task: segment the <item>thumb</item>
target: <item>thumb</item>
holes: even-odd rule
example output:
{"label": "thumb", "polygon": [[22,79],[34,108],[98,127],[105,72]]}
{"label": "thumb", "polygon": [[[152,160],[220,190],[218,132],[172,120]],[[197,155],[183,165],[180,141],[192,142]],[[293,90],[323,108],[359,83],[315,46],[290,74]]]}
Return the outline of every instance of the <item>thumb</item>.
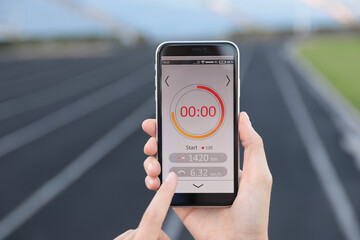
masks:
{"label": "thumb", "polygon": [[245,181],[249,181],[257,184],[257,183],[261,184],[268,183],[271,187],[272,182],[272,178],[267,162],[264,149],[263,141],[259,134],[254,130],[250,121],[249,117],[246,112],[241,112],[239,120],[239,134],[240,140],[244,148],[243,178]]}

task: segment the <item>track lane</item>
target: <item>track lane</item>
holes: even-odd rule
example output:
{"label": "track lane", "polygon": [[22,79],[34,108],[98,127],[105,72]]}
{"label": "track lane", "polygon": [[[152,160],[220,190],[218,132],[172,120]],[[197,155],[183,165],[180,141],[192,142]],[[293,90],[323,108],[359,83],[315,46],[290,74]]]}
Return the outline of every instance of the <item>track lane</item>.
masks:
{"label": "track lane", "polygon": [[[356,161],[354,160],[354,156],[348,154],[342,145],[342,133],[338,126],[339,123],[335,122],[331,115],[332,113],[320,103],[305,81],[302,76],[295,71],[290,64],[288,66],[293,75],[297,85],[302,94],[306,106],[312,117],[315,126],[323,143],[331,157],[330,159],[336,170],[352,205],[354,207],[354,211],[357,216],[357,219],[360,219],[360,190],[358,186],[360,182],[360,176],[359,171],[356,166]],[[360,223],[359,228],[360,230]]]}
{"label": "track lane", "polygon": [[[50,101],[53,99],[51,93],[59,97],[60,97],[71,90],[72,85],[83,81],[83,88],[87,87],[86,81],[94,75],[97,74],[100,79],[109,72],[115,71],[119,66],[124,65],[124,69],[130,68],[131,64],[136,66],[135,62],[139,60],[143,62],[150,61],[150,58],[144,59],[146,56],[150,56],[148,52],[141,51],[130,54],[126,53],[121,54],[123,57],[106,59],[100,62],[96,59],[91,59],[89,60],[85,59],[80,61],[76,64],[72,63],[58,68],[43,71],[31,77],[24,77],[27,81],[18,86],[18,85],[0,88],[0,101],[1,112],[9,111],[14,107],[20,107],[28,102],[34,102],[33,105],[40,104],[40,101],[45,101],[48,97]],[[5,118],[2,114],[0,120]],[[77,91],[81,91],[78,88]]]}
{"label": "track lane", "polygon": [[[270,213],[270,220],[269,237],[283,239],[343,239],[338,227],[331,210],[331,209],[308,158],[302,142],[276,83],[269,64],[266,59],[265,52],[269,49],[280,47],[278,43],[269,43],[259,48],[257,54],[253,62],[253,67],[249,69],[249,80],[243,85],[242,100],[242,109],[248,112],[255,128],[264,139],[265,147],[270,168],[272,172],[274,180]],[[273,57],[270,61],[278,61],[277,57]]]}
{"label": "track lane", "polygon": [[[344,239],[335,220],[327,199],[306,154],[305,150],[277,86],[269,65],[265,58],[265,51],[281,46],[281,41],[266,43],[239,44],[242,60],[247,58],[253,48],[253,56],[245,77],[242,76],[242,86],[241,109],[249,113],[253,124],[263,137],[269,162],[274,178],[274,183],[270,216],[270,238],[283,239]],[[61,239],[97,239],[112,238],[129,228],[135,228],[153,194],[145,189],[143,181],[145,175],[141,164],[145,158],[142,149],[148,137],[140,129],[101,160],[98,164],[46,206],[7,239],[40,239],[44,238]],[[119,106],[123,106],[122,110],[129,112],[132,106],[137,107],[145,95],[153,93],[153,72],[148,72],[145,77],[150,77],[148,86],[130,100],[119,100],[110,105],[56,131],[0,159],[0,169],[5,169],[5,175],[0,174],[0,191],[12,195],[4,201],[0,197],[0,207],[4,213],[8,212],[43,183],[57,173],[97,139],[124,117],[123,113],[119,113]],[[338,157],[342,156],[331,125],[327,127],[323,124],[324,129],[320,131],[321,138],[327,139],[325,145]],[[347,192],[353,192],[356,200],[357,192],[352,173],[340,167],[340,177],[346,184]],[[320,129],[321,122],[329,121],[325,115],[317,113],[315,100],[307,97],[309,109]],[[179,239],[192,239],[188,232],[184,229]],[[306,89],[299,88],[302,94],[306,94]],[[20,116],[26,119],[30,112]],[[38,108],[39,116],[43,113]],[[244,63],[240,72],[244,71]],[[3,158],[6,163],[1,165]]]}
{"label": "track lane", "polygon": [[[84,93],[89,94],[118,80],[133,71],[137,69],[147,62],[146,59],[150,59],[148,53],[141,53],[142,60],[136,62],[137,58],[131,58],[118,64],[115,58],[109,66],[92,69],[88,72],[73,78],[65,79],[65,82],[19,98],[6,102],[0,103],[0,122],[4,127],[0,128],[0,136],[13,131],[28,124],[37,116],[33,116],[37,109],[43,108],[54,111],[59,105],[56,103],[63,102],[68,102],[67,99],[78,99],[85,96]],[[15,117],[19,121],[13,121]],[[50,115],[50,110],[46,112]],[[19,116],[22,115],[20,119],[16,117]],[[41,118],[39,114],[37,118]],[[52,104],[54,106],[49,108]]]}

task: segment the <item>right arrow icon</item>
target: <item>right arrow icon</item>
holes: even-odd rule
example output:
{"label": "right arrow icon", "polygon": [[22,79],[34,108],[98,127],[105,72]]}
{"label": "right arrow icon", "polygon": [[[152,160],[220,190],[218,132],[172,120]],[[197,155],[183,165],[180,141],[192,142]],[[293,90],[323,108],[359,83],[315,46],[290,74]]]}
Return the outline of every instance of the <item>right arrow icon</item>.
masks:
{"label": "right arrow icon", "polygon": [[226,85],[227,87],[230,82],[230,80],[227,74],[226,77],[228,79],[228,83]]}

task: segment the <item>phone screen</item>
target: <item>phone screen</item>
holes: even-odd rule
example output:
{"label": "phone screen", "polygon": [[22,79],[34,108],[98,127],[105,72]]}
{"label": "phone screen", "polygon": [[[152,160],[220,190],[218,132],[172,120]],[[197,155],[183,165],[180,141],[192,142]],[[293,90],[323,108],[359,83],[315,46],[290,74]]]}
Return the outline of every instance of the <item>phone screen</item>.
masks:
{"label": "phone screen", "polygon": [[161,127],[162,137],[162,174],[163,180],[170,171],[175,172],[179,178],[176,193],[234,193],[234,138],[234,116],[236,112],[234,106],[234,97],[235,61],[234,56],[160,56],[161,70],[161,109],[162,123]]}

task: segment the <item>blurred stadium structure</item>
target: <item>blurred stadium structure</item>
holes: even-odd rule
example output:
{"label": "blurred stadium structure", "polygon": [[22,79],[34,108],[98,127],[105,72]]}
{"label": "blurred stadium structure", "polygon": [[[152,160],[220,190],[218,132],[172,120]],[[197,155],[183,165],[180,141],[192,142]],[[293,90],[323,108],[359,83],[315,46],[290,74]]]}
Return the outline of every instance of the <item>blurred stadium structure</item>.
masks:
{"label": "blurred stadium structure", "polygon": [[[145,189],[142,162],[145,158],[142,150],[147,137],[140,129],[141,120],[154,116],[154,53],[156,44],[163,40],[194,39],[231,39],[239,45],[241,53],[242,110],[247,111],[259,133],[263,136],[269,163],[274,179],[269,231],[271,239],[335,239],[360,240],[360,128],[358,111],[329,87],[318,73],[298,53],[300,43],[317,38],[360,38],[360,2],[356,0],[259,0],[243,3],[233,0],[190,0],[175,2],[160,0],[155,1],[37,0],[0,1],[0,239],[99,239],[112,238],[129,228],[135,228],[153,193]],[[171,210],[163,227],[173,239],[193,239],[177,219]]]}

